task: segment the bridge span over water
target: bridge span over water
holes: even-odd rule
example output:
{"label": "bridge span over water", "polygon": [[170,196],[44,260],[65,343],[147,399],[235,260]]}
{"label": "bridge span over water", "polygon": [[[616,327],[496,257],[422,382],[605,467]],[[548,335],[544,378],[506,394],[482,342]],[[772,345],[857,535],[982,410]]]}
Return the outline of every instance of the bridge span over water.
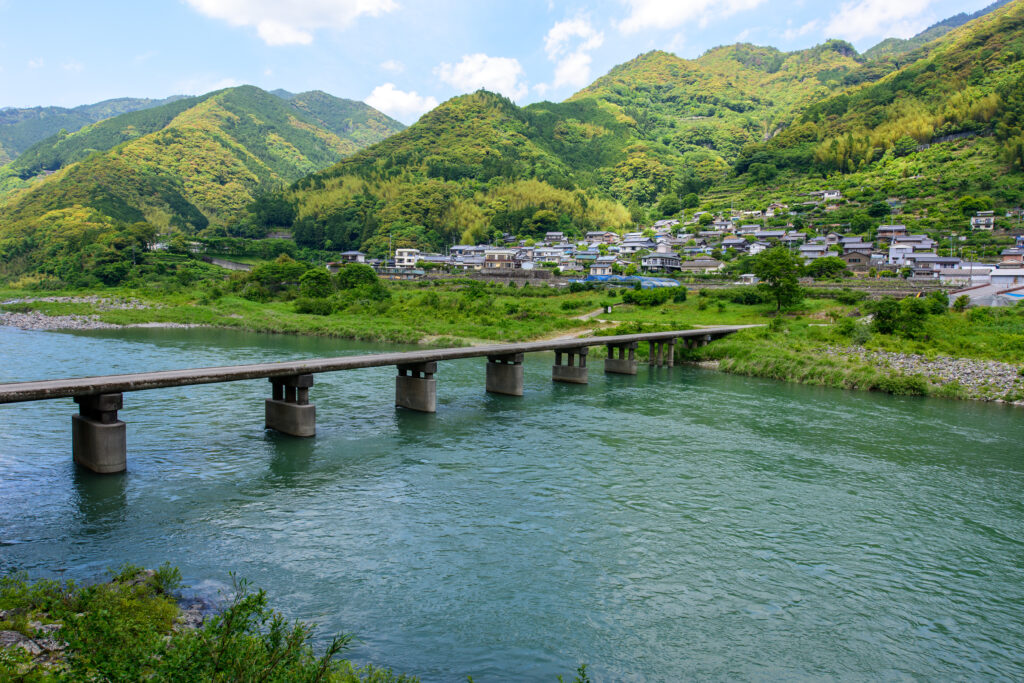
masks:
{"label": "bridge span over water", "polygon": [[397,367],[395,405],[404,409],[436,413],[436,384],[437,362],[486,356],[486,392],[517,396],[523,396],[523,357],[524,353],[555,351],[552,381],[586,384],[588,380],[587,356],[591,346],[607,346],[604,373],[637,375],[637,349],[640,342],[649,344],[649,365],[673,366],[677,340],[690,349],[735,332],[748,326],[721,327],[611,336],[358,355],[281,362],[23,382],[0,384],[0,404],[64,398],[74,398],[80,412],[72,416],[72,451],[75,462],[97,473],[116,473],[126,470],[127,456],[126,424],[118,418],[125,392],[267,378],[272,386],[271,397],[265,400],[265,427],[293,436],[310,437],[315,435],[315,406],[308,400],[315,374],[393,365]]}

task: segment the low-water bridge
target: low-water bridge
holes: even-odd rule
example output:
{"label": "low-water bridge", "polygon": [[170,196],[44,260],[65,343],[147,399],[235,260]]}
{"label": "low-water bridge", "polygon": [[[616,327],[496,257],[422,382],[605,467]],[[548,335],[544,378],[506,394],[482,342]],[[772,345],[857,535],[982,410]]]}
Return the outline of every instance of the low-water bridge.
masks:
{"label": "low-water bridge", "polygon": [[590,346],[607,346],[608,354],[603,364],[605,373],[637,375],[636,349],[641,342],[649,343],[649,365],[673,366],[676,340],[680,340],[690,349],[738,331],[742,326],[663,332],[360,355],[281,362],[0,384],[0,404],[73,397],[80,411],[72,417],[72,451],[75,462],[97,473],[114,473],[126,470],[126,424],[117,417],[123,406],[123,392],[266,378],[272,385],[272,396],[265,401],[265,427],[296,437],[315,436],[315,406],[308,401],[314,375],[318,373],[395,365],[397,369],[395,404],[401,408],[425,412],[436,412],[436,374],[438,361],[486,356],[486,392],[517,396],[523,396],[523,354],[532,352],[555,351],[552,381],[586,384],[588,380],[587,356]]}

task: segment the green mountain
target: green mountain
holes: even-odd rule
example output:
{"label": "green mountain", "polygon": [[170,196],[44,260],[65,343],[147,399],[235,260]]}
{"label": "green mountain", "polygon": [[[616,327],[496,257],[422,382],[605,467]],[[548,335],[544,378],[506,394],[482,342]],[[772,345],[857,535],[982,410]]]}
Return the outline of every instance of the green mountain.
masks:
{"label": "green mountain", "polygon": [[983,9],[970,14],[962,12],[936,23],[909,39],[887,38],[864,52],[863,56],[868,59],[875,60],[889,59],[901,56],[911,52],[934,40],[940,38],[956,28],[985,15],[1009,3],[1012,0],[997,0]]}
{"label": "green mountain", "polygon": [[43,257],[41,250],[66,251],[77,240],[87,243],[120,226],[143,223],[159,231],[173,226],[188,233],[237,224],[246,207],[267,190],[286,185],[404,127],[365,104],[306,92],[287,101],[254,87],[245,85],[171,103],[155,109],[121,115],[42,143],[0,172],[41,174],[0,197],[0,253],[26,264]]}
{"label": "green mountain", "polygon": [[142,98],[118,98],[72,108],[52,107],[15,108],[8,107],[0,109],[0,165],[10,162],[34,144],[61,131],[74,132],[89,124],[124,113],[156,107],[175,101],[182,96],[173,96],[168,98],[157,100]]}

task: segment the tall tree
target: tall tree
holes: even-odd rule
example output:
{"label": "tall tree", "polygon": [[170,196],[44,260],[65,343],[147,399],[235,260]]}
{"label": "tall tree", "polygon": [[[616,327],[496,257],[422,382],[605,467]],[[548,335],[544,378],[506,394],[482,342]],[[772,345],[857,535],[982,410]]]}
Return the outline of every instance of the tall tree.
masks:
{"label": "tall tree", "polygon": [[753,272],[761,281],[759,287],[770,294],[777,302],[777,312],[802,300],[802,292],[798,282],[801,266],[799,259],[784,247],[778,246],[767,250],[759,254],[753,262]]}

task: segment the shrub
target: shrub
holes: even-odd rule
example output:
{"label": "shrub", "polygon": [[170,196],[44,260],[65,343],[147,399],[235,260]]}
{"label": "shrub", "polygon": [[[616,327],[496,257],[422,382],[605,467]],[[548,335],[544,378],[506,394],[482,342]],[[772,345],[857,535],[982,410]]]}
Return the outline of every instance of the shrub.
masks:
{"label": "shrub", "polygon": [[270,293],[264,286],[257,282],[250,282],[245,285],[241,292],[242,297],[250,301],[264,303],[270,299]]}
{"label": "shrub", "polygon": [[379,282],[379,278],[373,268],[365,264],[351,263],[343,267],[338,273],[336,277],[337,285],[339,289],[351,289],[366,285],[371,285]]}
{"label": "shrub", "polygon": [[894,395],[903,396],[923,396],[928,394],[928,384],[920,374],[910,375],[894,374],[881,377],[875,384],[874,388]]}
{"label": "shrub", "polygon": [[295,312],[302,314],[308,314],[325,316],[330,315],[336,310],[337,302],[331,299],[323,297],[314,298],[303,297],[295,300]]}
{"label": "shrub", "polygon": [[963,313],[969,306],[970,304],[970,296],[965,294],[958,297],[953,304],[953,309],[957,312]]}
{"label": "shrub", "polygon": [[299,284],[300,296],[307,298],[324,298],[330,296],[334,290],[330,275],[324,268],[315,268],[307,271],[300,277]]}
{"label": "shrub", "polygon": [[685,289],[676,287],[666,287],[646,290],[627,290],[623,292],[623,303],[632,304],[643,306],[656,306],[664,304],[675,296],[677,289],[683,289],[685,298]]}

